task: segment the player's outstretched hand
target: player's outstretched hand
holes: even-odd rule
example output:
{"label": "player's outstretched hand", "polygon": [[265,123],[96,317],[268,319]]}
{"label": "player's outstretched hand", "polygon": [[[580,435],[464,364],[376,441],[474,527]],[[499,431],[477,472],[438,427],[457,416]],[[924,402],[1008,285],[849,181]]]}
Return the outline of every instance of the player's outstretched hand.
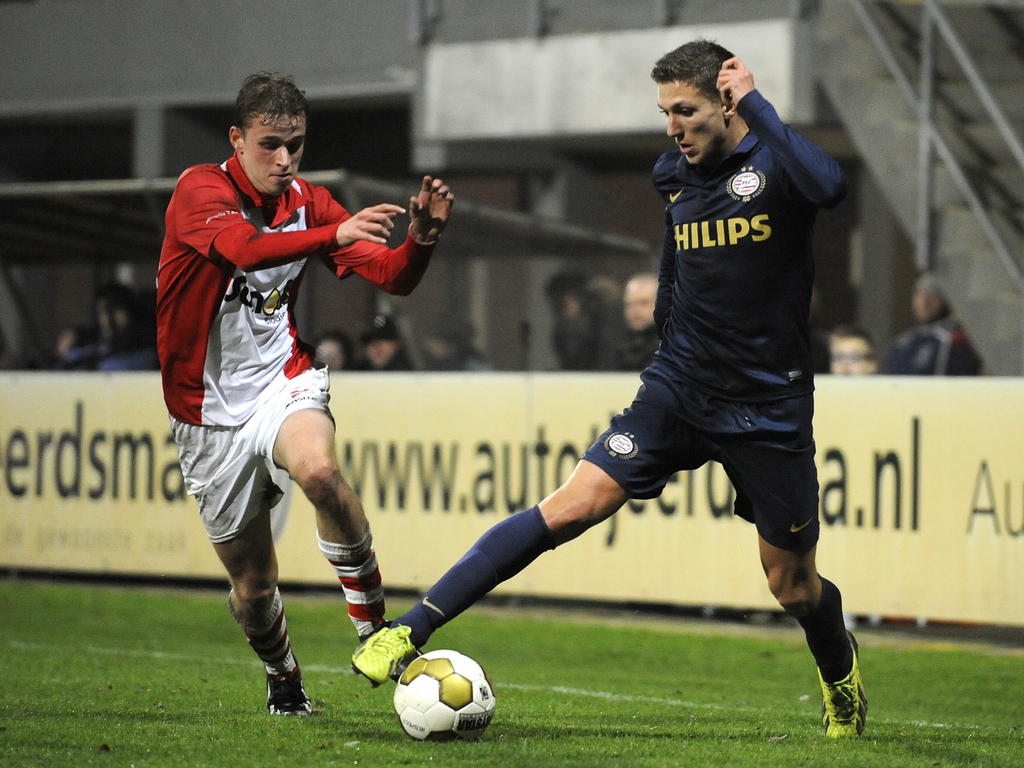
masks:
{"label": "player's outstretched hand", "polygon": [[382,203],[361,210],[340,224],[336,232],[336,240],[339,246],[343,247],[359,240],[380,244],[385,244],[394,226],[396,216],[406,211],[399,206],[387,203]]}
{"label": "player's outstretched hand", "polygon": [[409,207],[411,220],[410,227],[410,235],[420,244],[434,244],[450,217],[455,198],[454,194],[441,179],[424,176],[418,195],[410,198]]}
{"label": "player's outstretched hand", "polygon": [[730,110],[734,110],[743,97],[755,89],[753,75],[740,58],[733,57],[723,62],[717,78],[717,86],[723,102]]}

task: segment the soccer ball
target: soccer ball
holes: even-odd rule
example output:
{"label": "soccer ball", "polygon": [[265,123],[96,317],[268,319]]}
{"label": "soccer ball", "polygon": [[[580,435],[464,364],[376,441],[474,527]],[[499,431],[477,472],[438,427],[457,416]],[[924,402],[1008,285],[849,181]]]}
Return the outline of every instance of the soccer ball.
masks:
{"label": "soccer ball", "polygon": [[398,680],[394,695],[394,707],[403,728],[408,735],[417,740],[477,739],[491,722],[495,708],[495,697],[492,686],[481,666],[468,656],[452,650],[434,650],[420,656],[411,662]]}

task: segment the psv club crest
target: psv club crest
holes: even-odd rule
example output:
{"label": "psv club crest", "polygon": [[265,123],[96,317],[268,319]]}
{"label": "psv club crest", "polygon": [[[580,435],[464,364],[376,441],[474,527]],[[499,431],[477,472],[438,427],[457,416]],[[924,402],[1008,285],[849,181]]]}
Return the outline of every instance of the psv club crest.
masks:
{"label": "psv club crest", "polygon": [[727,181],[727,190],[730,196],[737,201],[746,202],[757,196],[764,190],[766,182],[764,174],[753,166],[744,166]]}
{"label": "psv club crest", "polygon": [[627,432],[617,432],[610,435],[605,439],[604,444],[605,449],[610,457],[621,459],[632,459],[638,452],[638,446],[635,441],[635,434]]}

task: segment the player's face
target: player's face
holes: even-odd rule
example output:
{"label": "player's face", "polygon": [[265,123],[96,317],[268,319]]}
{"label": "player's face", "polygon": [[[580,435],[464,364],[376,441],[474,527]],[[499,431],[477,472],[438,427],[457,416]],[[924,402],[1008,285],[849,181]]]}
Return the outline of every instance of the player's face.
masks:
{"label": "player's face", "polygon": [[658,84],[658,105],[667,120],[667,133],[677,145],[690,164],[712,167],[718,164],[735,146],[725,118],[724,107],[720,101],[710,99],[690,83],[675,81]]}
{"label": "player's face", "polygon": [[229,138],[248,177],[256,189],[264,195],[275,197],[283,194],[295,177],[302,157],[306,130],[306,118],[302,116],[283,116],[268,124],[258,115],[253,117],[245,128],[232,127],[229,132]]}

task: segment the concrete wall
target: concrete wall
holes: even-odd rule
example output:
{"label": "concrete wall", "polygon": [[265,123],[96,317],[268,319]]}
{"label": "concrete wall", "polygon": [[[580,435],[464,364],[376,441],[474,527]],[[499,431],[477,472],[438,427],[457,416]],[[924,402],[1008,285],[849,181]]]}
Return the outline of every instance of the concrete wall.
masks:
{"label": "concrete wall", "polygon": [[317,99],[386,98],[409,93],[419,63],[419,42],[451,42],[604,31],[789,16],[801,5],[790,0],[690,0],[683,2],[644,0],[372,0],[293,0],[287,3],[252,0],[39,0],[0,3],[0,69],[3,79],[0,119],[20,115],[132,109],[140,104],[189,105],[222,103],[233,98],[236,83],[247,73],[263,68],[290,72]]}
{"label": "concrete wall", "polygon": [[407,18],[411,4],[405,0],[375,0],[371,3],[319,0],[279,3],[232,0],[181,0],[173,3],[160,0],[44,0],[0,5],[0,67],[4,80],[0,116],[128,110],[144,104],[183,105],[230,103],[243,76],[255,70],[270,69],[291,73],[316,98],[385,97],[408,92],[418,61],[418,47],[409,43]]}
{"label": "concrete wall", "polygon": [[[488,310],[472,313],[480,342],[498,368],[553,368],[549,343],[551,315],[542,287],[553,272],[568,267],[619,280],[650,265],[661,237],[660,206],[650,187],[649,168],[667,144],[647,72],[656,57],[692,36],[712,36],[750,60],[760,83],[786,117],[808,127],[813,118],[813,87],[802,61],[814,52],[805,39],[804,3],[787,0],[477,0],[295,0],[286,4],[255,0],[32,0],[0,3],[0,143],[23,150],[0,155],[0,181],[176,176],[188,164],[223,160],[229,150],[225,135],[237,86],[250,71],[270,69],[291,73],[312,99],[313,116],[303,169],[341,168],[413,183],[419,171],[451,177],[460,196],[655,242],[650,256],[626,264],[591,259],[569,264],[557,254],[526,254],[513,264],[481,252],[445,252],[423,288],[399,306],[420,326],[435,324],[458,303],[456,286],[465,286],[466,302]],[[38,313],[28,334],[9,301],[0,308],[0,323],[8,330],[8,344],[46,356],[58,329],[90,318],[92,287],[113,277],[116,265],[44,253],[38,265],[16,264],[12,279],[26,297],[54,289],[61,313]],[[377,300],[350,280],[340,295],[337,286],[310,289],[303,324],[307,335],[339,323],[358,333]],[[511,50],[513,60],[525,50],[534,52],[527,81],[513,70],[503,79],[478,64]],[[546,104],[512,101],[518,81],[549,84]],[[509,346],[508,329],[521,326],[528,317],[532,331],[529,349]],[[513,132],[495,130],[495,122],[515,112],[531,116]],[[850,214],[841,214],[831,251],[843,254]],[[470,132],[451,130],[459,113],[485,116]],[[137,264],[138,288],[151,288],[153,263]],[[489,78],[499,97],[494,101],[483,83]],[[60,275],[79,274],[72,289]]]}

